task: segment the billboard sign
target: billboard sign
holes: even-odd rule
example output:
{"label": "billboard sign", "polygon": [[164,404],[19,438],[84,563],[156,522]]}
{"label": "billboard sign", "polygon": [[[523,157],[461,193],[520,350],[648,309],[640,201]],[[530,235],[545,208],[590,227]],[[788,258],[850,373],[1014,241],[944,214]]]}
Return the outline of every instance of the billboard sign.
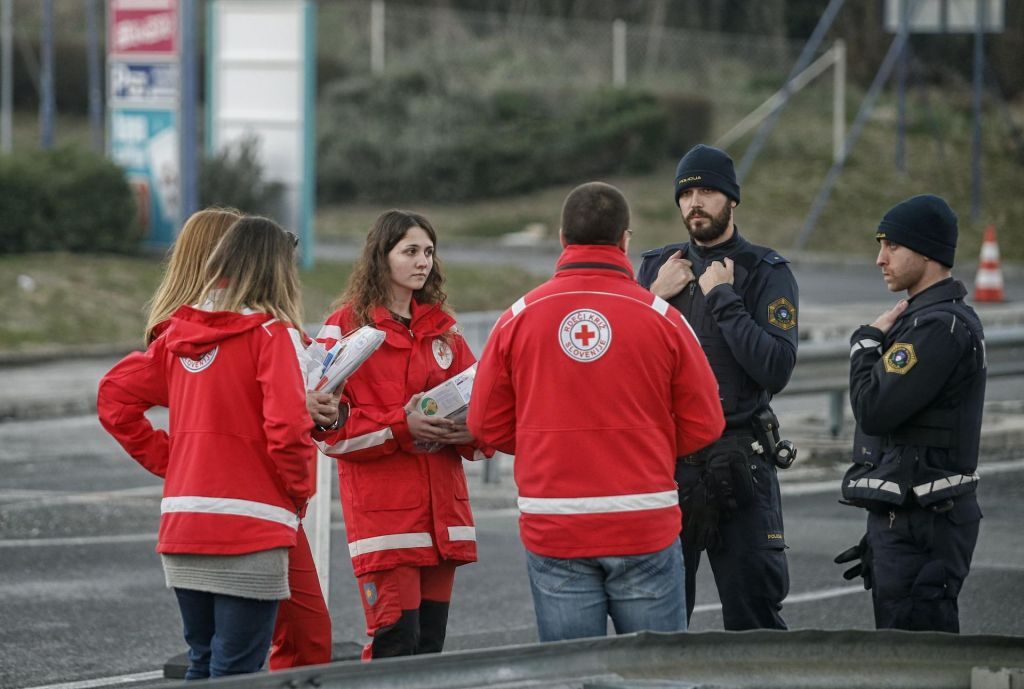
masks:
{"label": "billboard sign", "polygon": [[125,169],[138,201],[140,219],[148,229],[148,243],[165,247],[173,241],[180,214],[180,193],[177,115],[173,109],[119,108],[111,112],[110,151],[112,160]]}
{"label": "billboard sign", "polygon": [[178,56],[178,13],[177,0],[109,0],[109,19],[108,52],[112,54],[125,55],[136,55],[140,54]]}
{"label": "billboard sign", "polygon": [[885,26],[887,31],[895,34],[899,31],[902,12],[908,11],[908,28],[911,33],[973,33],[978,25],[979,11],[984,13],[983,31],[991,33],[1004,31],[1005,0],[886,0],[885,9]]}
{"label": "billboard sign", "polygon": [[179,92],[179,64],[171,62],[149,63],[111,61],[109,71],[110,101],[129,101],[149,103],[176,103]]}

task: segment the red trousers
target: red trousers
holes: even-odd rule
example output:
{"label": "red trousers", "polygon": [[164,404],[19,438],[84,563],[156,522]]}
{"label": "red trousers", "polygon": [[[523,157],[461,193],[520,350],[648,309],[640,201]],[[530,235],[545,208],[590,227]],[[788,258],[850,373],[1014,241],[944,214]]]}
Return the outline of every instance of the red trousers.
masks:
{"label": "red trousers", "polygon": [[331,662],[332,646],[331,620],[322,592],[308,541],[301,523],[298,529],[296,545],[290,550],[288,575],[291,598],[280,601],[272,641],[269,663],[270,671],[286,669],[299,666],[327,663]]}
{"label": "red trousers", "polygon": [[367,634],[374,639],[364,647],[362,659],[423,653],[440,652],[444,642],[448,612],[453,586],[456,563],[442,560],[438,565],[423,567],[407,566],[369,573],[357,578],[367,626]]}

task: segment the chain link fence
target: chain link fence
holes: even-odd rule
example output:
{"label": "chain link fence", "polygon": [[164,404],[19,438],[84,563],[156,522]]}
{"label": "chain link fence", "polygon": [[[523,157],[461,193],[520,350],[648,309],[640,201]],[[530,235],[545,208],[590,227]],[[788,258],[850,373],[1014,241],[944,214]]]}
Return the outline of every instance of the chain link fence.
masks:
{"label": "chain link fence", "polygon": [[[560,18],[510,13],[458,11],[446,8],[417,7],[397,3],[330,0],[319,3],[321,61],[344,63],[346,74],[397,73],[429,66],[443,70],[448,83],[485,91],[504,88],[590,89],[614,84],[666,93],[689,93],[711,99],[715,109],[714,134],[723,133],[781,86],[804,43],[767,35],[743,35],[635,24]],[[812,98],[808,100],[827,113],[832,101]]]}

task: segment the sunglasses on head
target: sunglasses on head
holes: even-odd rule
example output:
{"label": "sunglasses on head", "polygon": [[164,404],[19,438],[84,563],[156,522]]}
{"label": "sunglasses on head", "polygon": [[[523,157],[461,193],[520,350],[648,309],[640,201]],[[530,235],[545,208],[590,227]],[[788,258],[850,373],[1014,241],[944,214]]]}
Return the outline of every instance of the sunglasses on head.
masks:
{"label": "sunglasses on head", "polygon": [[299,243],[299,237],[294,233],[290,231],[285,231],[285,235],[291,240],[293,247],[297,247]]}

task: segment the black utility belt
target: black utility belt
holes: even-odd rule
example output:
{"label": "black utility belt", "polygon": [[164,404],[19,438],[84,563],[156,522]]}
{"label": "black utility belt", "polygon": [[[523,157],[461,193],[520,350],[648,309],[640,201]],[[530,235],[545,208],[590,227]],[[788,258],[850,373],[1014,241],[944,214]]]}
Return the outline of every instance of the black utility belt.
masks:
{"label": "black utility belt", "polygon": [[704,448],[694,453],[678,457],[676,461],[689,465],[704,465],[712,455],[716,445],[724,438],[736,439],[745,447],[754,452],[753,445],[756,441],[751,431],[735,429],[726,429],[722,434],[721,438]]}

